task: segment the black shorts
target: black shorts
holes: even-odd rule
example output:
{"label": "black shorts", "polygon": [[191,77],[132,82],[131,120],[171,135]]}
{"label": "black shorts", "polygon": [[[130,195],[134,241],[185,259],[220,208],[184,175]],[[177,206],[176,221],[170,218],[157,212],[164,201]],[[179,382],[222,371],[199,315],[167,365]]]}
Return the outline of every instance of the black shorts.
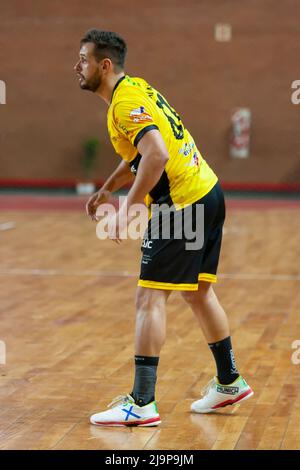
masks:
{"label": "black shorts", "polygon": [[[225,207],[224,196],[220,184],[217,182],[210,192],[202,198],[184,209],[177,211],[171,211],[166,210],[159,213],[154,211],[145,233],[142,248],[141,272],[138,286],[160,289],[188,291],[198,290],[198,281],[217,282],[216,274],[219,260],[222,238],[222,231],[225,218]],[[163,225],[164,220],[168,223]]]}

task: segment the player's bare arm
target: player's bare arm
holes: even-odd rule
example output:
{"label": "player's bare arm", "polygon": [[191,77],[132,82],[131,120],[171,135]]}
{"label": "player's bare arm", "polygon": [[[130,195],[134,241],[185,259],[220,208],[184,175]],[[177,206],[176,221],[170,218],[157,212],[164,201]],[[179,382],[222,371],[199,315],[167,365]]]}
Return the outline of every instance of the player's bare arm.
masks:
{"label": "player's bare arm", "polygon": [[169,158],[168,152],[162,136],[158,130],[151,130],[145,134],[138,144],[137,148],[141,156],[142,156],[134,183],[128,194],[127,203],[128,210],[132,204],[134,204],[143,202],[145,196],[149,193],[159,180],[164,170],[166,164]]}
{"label": "player's bare arm", "polygon": [[130,207],[134,204],[143,203],[145,196],[149,193],[159,180],[163,172],[169,157],[163,138],[158,130],[151,130],[144,135],[137,147],[139,152],[142,157],[137,172],[134,183],[129,192],[126,202],[121,207],[118,214],[117,214],[111,218],[109,226],[109,238],[118,243],[122,242],[119,236],[129,221],[128,214]]}

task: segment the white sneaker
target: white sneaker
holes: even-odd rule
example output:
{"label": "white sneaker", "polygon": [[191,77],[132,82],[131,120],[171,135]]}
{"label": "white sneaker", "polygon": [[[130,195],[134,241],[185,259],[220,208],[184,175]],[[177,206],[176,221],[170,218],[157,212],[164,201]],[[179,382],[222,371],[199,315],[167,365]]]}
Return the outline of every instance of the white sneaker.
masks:
{"label": "white sneaker", "polygon": [[109,410],[91,415],[90,420],[91,424],[102,426],[155,426],[161,423],[160,417],[157,408],[156,402],[154,401],[144,406],[138,406],[130,395],[122,395],[114,399],[107,407],[111,407]]}
{"label": "white sneaker", "polygon": [[228,385],[221,385],[215,376],[206,386],[202,393],[203,398],[192,403],[191,407],[191,411],[198,413],[208,413],[228,405],[236,404],[251,397],[254,393],[253,391],[243,378],[241,375],[234,382]]}

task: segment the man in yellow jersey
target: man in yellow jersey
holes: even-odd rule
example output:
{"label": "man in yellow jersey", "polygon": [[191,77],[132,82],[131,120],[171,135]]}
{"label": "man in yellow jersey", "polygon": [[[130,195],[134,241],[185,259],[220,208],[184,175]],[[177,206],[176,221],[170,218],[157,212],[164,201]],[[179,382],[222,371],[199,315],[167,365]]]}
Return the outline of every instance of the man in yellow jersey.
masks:
{"label": "man in yellow jersey", "polygon": [[116,151],[123,160],[100,189],[87,201],[87,213],[93,220],[97,220],[96,211],[99,205],[107,201],[109,196],[135,177],[126,201],[119,209],[118,216],[114,218],[115,231],[110,230],[110,239],[120,243],[119,234],[131,206],[146,201],[147,205],[154,203],[158,206],[174,207],[177,214],[190,209],[193,224],[197,223],[197,208],[204,207],[204,235],[201,247],[187,249],[185,236],[175,237],[173,231],[169,238],[154,236],[150,229],[150,223],[143,242],[141,270],[136,299],[135,378],[132,393],[114,399],[109,410],[93,414],[90,419],[92,424],[106,426],[155,426],[161,422],[155,399],[156,372],[161,349],[165,340],[166,315],[165,311],[168,297],[173,290],[179,291],[195,313],[216,362],[217,374],[208,384],[202,398],[192,403],[191,412],[207,413],[228,405],[240,402],[253,395],[253,391],[238,372],[233,354],[227,317],[218,300],[212,286],[215,282],[221,244],[225,210],[223,194],[217,177],[201,155],[192,137],[183,124],[179,115],[169,104],[163,95],[141,78],[133,78],[124,74],[124,63],[127,49],[125,41],[116,33],[94,29],[87,32],[81,40],[79,58],[75,68],[81,89],[91,91],[103,99],[108,106],[107,121],[109,136]]}

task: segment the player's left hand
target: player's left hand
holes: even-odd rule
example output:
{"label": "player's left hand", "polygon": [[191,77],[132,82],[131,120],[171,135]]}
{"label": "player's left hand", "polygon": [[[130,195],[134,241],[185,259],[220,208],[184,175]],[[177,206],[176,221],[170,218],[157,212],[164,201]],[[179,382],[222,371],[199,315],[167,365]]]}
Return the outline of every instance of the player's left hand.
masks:
{"label": "player's left hand", "polygon": [[127,219],[125,216],[124,211],[120,210],[120,211],[110,218],[108,222],[108,238],[115,242],[115,243],[120,244],[122,240],[121,235],[123,232],[127,227]]}

